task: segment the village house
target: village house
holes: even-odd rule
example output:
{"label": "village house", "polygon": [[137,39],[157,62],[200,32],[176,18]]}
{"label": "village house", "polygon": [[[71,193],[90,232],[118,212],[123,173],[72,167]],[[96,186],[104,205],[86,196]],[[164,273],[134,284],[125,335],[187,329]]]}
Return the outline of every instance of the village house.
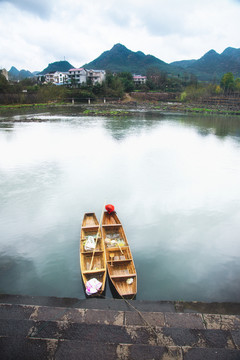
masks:
{"label": "village house", "polygon": [[55,85],[64,85],[68,83],[68,73],[64,72],[61,72],[57,71],[55,72],[51,72],[44,75],[38,75],[38,81],[47,83],[51,83]]}
{"label": "village house", "polygon": [[87,71],[83,68],[71,68],[73,69],[69,69],[68,74],[69,80],[69,84],[75,86],[82,84],[87,82]]}
{"label": "village house", "polygon": [[147,79],[147,78],[146,76],[138,75],[133,75],[133,80],[136,85],[141,85],[146,83]]}
{"label": "village house", "polygon": [[55,85],[65,85],[76,86],[76,87],[82,84],[87,83],[87,80],[90,79],[92,84],[94,85],[98,83],[103,84],[101,83],[105,80],[106,74],[107,73],[103,70],[87,70],[83,68],[73,68],[66,72],[58,72],[60,71],[52,72],[48,73],[44,75],[38,75],[38,80],[42,82],[49,83],[51,83]]}
{"label": "village house", "polygon": [[98,83],[103,84],[101,83],[105,80],[106,74],[107,73],[103,70],[87,70],[87,78],[91,80],[92,84],[94,85]]}
{"label": "village house", "polygon": [[5,69],[0,69],[0,74],[1,74],[7,79],[5,80],[9,80],[8,75],[8,71]]}
{"label": "village house", "polygon": [[61,85],[66,84],[67,84],[68,80],[68,73],[64,72],[55,72],[55,76],[54,80],[55,84]]}

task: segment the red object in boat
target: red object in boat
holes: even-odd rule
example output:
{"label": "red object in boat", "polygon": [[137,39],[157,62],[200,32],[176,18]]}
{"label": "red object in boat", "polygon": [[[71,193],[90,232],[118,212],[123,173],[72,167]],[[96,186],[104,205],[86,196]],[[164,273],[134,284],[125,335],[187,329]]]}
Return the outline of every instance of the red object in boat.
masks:
{"label": "red object in boat", "polygon": [[113,211],[114,213],[114,206],[110,204],[107,204],[105,207],[105,208],[110,215]]}

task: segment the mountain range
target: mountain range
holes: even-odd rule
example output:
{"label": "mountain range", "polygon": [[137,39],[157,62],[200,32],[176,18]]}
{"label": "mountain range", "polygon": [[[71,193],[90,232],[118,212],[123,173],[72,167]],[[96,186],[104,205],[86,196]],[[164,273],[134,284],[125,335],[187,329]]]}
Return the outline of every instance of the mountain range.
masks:
{"label": "mountain range", "polygon": [[200,79],[205,80],[211,80],[214,78],[218,79],[222,77],[222,75],[228,72],[232,72],[236,77],[240,77],[240,49],[228,47],[220,54],[215,51],[216,50],[211,50],[199,59],[197,60],[187,60],[172,62],[171,65],[180,67],[186,70],[186,71],[195,75]]}
{"label": "mountain range", "polygon": [[112,49],[103,53],[97,58],[91,62],[82,66],[85,68],[90,69],[98,69],[109,70],[115,72],[122,72],[127,71],[132,73],[145,75],[147,71],[150,67],[156,67],[160,70],[165,72],[172,73],[175,71],[174,67],[155,57],[151,55],[145,55],[142,51],[134,52],[128,49],[123,45],[119,44],[115,44]]}
{"label": "mountain range", "polygon": [[[104,52],[94,60],[81,66],[90,69],[94,69],[109,70],[113,72],[121,72],[126,71],[137,74],[146,75],[148,68],[154,68],[172,75],[194,74],[199,80],[206,81],[218,80],[227,72],[232,72],[235,77],[240,77],[240,49],[229,47],[224,50],[221,54],[217,53],[215,50],[211,50],[205,54],[199,59],[176,61],[169,64],[151,55],[146,55],[140,51],[134,52],[128,49],[123,44],[115,44],[112,49]],[[64,71],[65,72],[74,67],[67,61],[59,61],[50,64],[45,69],[40,72],[36,72],[32,73],[26,70],[19,71],[14,67],[10,68],[9,75],[10,79],[20,79],[24,77],[29,77],[33,76],[37,73],[43,75],[49,72],[60,71]]]}
{"label": "mountain range", "polygon": [[10,70],[8,71],[9,79],[12,80],[24,80],[22,79],[33,77],[35,74],[35,72],[33,73],[27,70],[19,70],[15,68],[17,67],[12,66]]}

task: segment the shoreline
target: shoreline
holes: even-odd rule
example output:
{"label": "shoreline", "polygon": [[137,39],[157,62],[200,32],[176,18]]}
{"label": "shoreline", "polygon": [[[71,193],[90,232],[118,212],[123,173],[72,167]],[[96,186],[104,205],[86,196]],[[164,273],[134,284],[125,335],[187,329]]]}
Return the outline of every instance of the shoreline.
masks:
{"label": "shoreline", "polygon": [[98,304],[98,308],[116,309],[123,310],[123,309],[129,301],[138,309],[146,312],[159,311],[163,311],[179,313],[198,313],[205,314],[228,315],[240,315],[240,302],[207,302],[197,301],[157,300],[153,301],[149,300],[139,300],[137,299],[124,301],[123,299],[111,298],[100,298],[96,297],[84,298],[61,297],[51,296],[34,296],[28,295],[6,294],[2,293],[0,296],[0,304],[14,304],[37,305],[41,306],[72,307],[76,307],[80,308],[93,303],[94,305]]}
{"label": "shoreline", "polygon": [[[4,105],[0,105],[0,122],[5,121],[1,117],[12,115],[19,115],[34,111],[54,111],[70,110],[81,116],[117,116],[122,117],[148,113],[149,114],[163,115],[171,113],[172,114],[180,114],[184,115],[188,114],[197,115],[210,115],[233,116],[240,116],[240,110],[235,110],[224,107],[220,109],[214,106],[206,108],[204,104],[169,102],[147,103],[149,102],[125,102],[121,102],[107,103],[77,104],[49,103],[35,104]],[[40,121],[36,119],[26,119],[26,121]],[[17,121],[16,119],[11,121]]]}

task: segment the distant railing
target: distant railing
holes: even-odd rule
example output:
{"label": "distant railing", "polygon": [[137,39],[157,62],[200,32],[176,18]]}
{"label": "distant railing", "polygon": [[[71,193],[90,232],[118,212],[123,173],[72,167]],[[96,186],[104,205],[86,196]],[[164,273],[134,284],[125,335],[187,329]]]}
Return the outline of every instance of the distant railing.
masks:
{"label": "distant railing", "polygon": [[[13,94],[9,93],[11,94],[4,93],[6,94],[0,94],[0,104],[4,105],[19,104],[31,104],[42,103],[49,102],[45,99],[40,99],[38,95],[38,94],[25,93]],[[86,97],[68,97],[70,98],[56,99],[52,99],[48,101],[51,102],[62,102],[71,103],[72,105],[81,103],[84,104],[90,104],[94,102],[111,103],[121,102],[121,98],[117,97],[104,97],[100,98]]]}
{"label": "distant railing", "polygon": [[71,103],[74,105],[76,103],[86,103],[91,104],[93,102],[104,102],[102,103],[120,102],[121,100],[121,98],[117,97],[112,97],[94,98],[88,97],[82,98],[76,97],[72,97],[72,98],[64,99],[72,102]]}

